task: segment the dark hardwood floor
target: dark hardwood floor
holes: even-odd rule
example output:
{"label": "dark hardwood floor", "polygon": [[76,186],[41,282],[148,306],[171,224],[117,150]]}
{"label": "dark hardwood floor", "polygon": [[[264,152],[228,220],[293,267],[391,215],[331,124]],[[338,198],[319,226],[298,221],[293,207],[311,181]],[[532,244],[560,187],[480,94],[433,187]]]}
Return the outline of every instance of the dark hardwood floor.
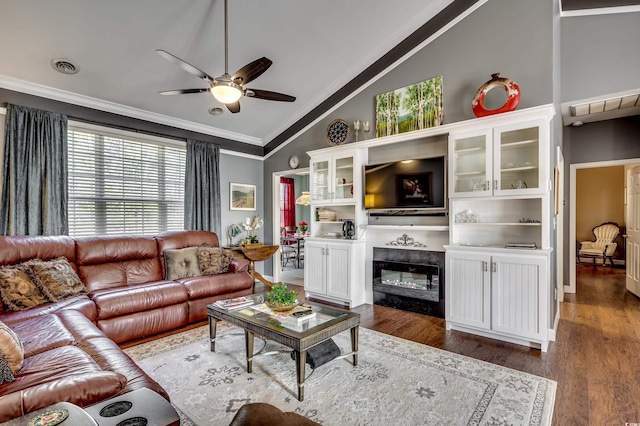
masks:
{"label": "dark hardwood floor", "polygon": [[595,267],[588,265],[578,265],[578,294],[567,294],[561,306],[560,319],[556,341],[551,343],[547,352],[455,331],[445,331],[445,320],[375,305],[365,305],[352,309],[361,314],[361,326],[370,329],[555,380],[558,384],[553,419],[554,425],[621,425],[640,421],[640,299],[625,290],[625,269]]}
{"label": "dark hardwood floor", "polygon": [[[578,265],[578,294],[566,294],[560,310],[560,319],[556,340],[550,343],[548,352],[455,331],[446,331],[444,320],[428,316],[375,305],[362,305],[352,310],[361,314],[361,326],[370,329],[518,370],[549,378],[557,382],[557,389],[553,420],[553,425],[613,425],[640,424],[640,299],[625,290],[625,269],[586,265]],[[126,347],[183,330],[178,330],[122,345]],[[304,300],[303,286],[288,285],[299,292],[299,300]],[[267,287],[258,282],[254,292],[268,291]],[[185,328],[194,328],[205,323],[196,323]]]}

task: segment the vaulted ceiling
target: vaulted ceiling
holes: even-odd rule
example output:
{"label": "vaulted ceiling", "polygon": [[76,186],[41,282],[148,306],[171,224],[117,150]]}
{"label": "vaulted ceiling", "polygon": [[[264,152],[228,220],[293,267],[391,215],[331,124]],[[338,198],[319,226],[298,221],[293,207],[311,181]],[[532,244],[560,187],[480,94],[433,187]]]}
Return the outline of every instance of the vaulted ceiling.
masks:
{"label": "vaulted ceiling", "polygon": [[[390,3],[386,0],[334,0],[312,1],[273,0],[265,1],[229,0],[229,73],[233,72],[250,62],[264,56],[272,60],[274,65],[246,87],[286,93],[298,98],[294,103],[268,101],[242,97],[240,113],[232,114],[208,93],[162,96],[157,92],[173,89],[206,88],[205,82],[158,55],[155,49],[164,49],[214,77],[224,73],[224,0],[121,0],[99,1],[73,0],[42,1],[36,0],[1,0],[0,5],[0,27],[3,31],[0,46],[0,87],[199,132],[259,146],[276,143],[311,112],[364,71],[444,9],[459,4],[472,4],[477,0],[400,0]],[[563,10],[636,4],[638,0],[562,0]],[[78,74],[68,75],[55,71],[50,62],[55,59],[66,59],[79,67]],[[209,113],[211,107],[223,107],[224,114],[214,116]]]}
{"label": "vaulted ceiling", "polygon": [[[274,65],[246,87],[286,93],[298,98],[292,103],[268,101],[242,97],[240,114],[231,114],[225,107],[223,115],[213,116],[207,111],[212,107],[223,106],[208,93],[161,97],[157,92],[172,89],[207,88],[206,83],[158,55],[155,49],[164,49],[216,78],[224,72],[224,17],[222,0],[121,0],[99,1],[73,0],[46,1],[28,0],[3,0],[0,4],[0,26],[3,36],[0,46],[0,87],[11,89],[198,131],[258,145],[266,144],[447,6],[453,0],[398,0],[391,5],[387,0],[259,1],[229,0],[229,70],[231,74],[248,63],[264,56],[272,60]],[[57,58],[64,58],[77,65],[81,71],[74,75],[66,75],[54,70],[49,62]]]}

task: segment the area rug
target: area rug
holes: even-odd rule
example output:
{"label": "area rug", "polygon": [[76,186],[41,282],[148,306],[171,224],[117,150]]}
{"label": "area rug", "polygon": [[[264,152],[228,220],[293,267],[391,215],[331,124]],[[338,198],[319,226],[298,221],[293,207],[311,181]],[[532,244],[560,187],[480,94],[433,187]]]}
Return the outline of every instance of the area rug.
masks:
{"label": "area rug", "polygon": [[[359,364],[354,367],[350,357],[335,360],[317,368],[305,384],[305,401],[297,401],[296,369],[289,350],[284,346],[267,341],[262,354],[254,357],[252,374],[246,372],[243,330],[220,322],[217,329],[216,352],[210,352],[207,326],[198,328],[129,348],[125,351],[153,378],[167,390],[185,425],[228,425],[241,405],[252,402],[267,402],[285,411],[295,411],[323,425],[551,425],[556,386],[554,381],[362,328],[359,335]],[[350,333],[345,332],[333,338],[344,354],[350,352]],[[256,351],[262,347],[262,341],[255,340]]]}

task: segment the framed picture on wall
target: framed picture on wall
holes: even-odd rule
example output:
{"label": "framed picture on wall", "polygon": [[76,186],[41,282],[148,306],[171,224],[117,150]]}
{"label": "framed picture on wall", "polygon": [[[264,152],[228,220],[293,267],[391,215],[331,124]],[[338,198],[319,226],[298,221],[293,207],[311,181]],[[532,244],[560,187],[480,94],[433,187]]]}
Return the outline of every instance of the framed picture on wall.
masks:
{"label": "framed picture on wall", "polygon": [[230,183],[230,210],[252,211],[256,211],[256,186],[250,184]]}
{"label": "framed picture on wall", "polygon": [[417,206],[433,205],[433,181],[432,172],[426,173],[419,173],[408,175],[397,175],[397,184],[398,206]]}

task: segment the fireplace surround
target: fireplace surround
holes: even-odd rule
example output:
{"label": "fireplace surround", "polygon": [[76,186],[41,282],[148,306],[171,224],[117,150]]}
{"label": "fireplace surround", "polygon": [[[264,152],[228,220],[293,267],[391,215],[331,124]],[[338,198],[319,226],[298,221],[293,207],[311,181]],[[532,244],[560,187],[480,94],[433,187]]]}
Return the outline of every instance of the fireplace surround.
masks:
{"label": "fireplace surround", "polygon": [[445,283],[444,258],[444,253],[433,251],[383,248],[373,247],[373,303],[380,305],[429,315],[444,318],[444,287]]}

